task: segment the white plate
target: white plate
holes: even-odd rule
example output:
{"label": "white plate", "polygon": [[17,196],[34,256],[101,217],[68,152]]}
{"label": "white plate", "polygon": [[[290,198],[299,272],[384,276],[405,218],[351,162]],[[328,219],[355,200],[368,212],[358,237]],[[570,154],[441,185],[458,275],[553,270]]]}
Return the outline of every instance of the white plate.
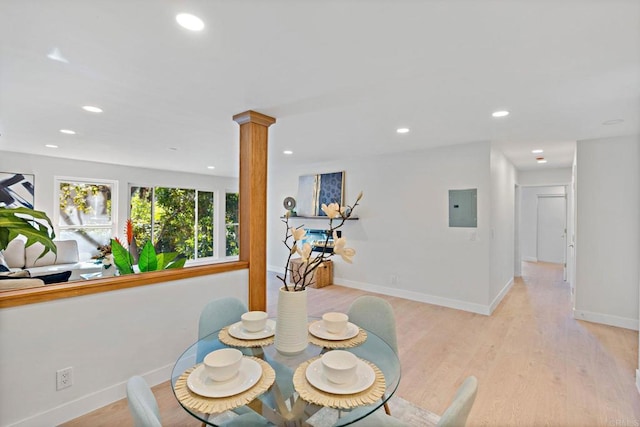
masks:
{"label": "white plate", "polygon": [[321,359],[317,359],[308,366],[306,370],[306,377],[310,384],[322,391],[335,394],[349,394],[358,393],[367,389],[374,383],[376,376],[373,368],[363,361],[358,358],[355,378],[351,383],[345,384],[336,384],[329,381],[323,373],[323,368]]}
{"label": "white plate", "polygon": [[267,319],[265,327],[263,330],[256,332],[250,332],[246,330],[242,327],[242,321],[238,322],[230,326],[228,330],[229,334],[233,337],[244,340],[251,340],[262,339],[270,337],[275,334],[275,328],[276,322],[271,319]]}
{"label": "white plate", "polygon": [[347,323],[347,328],[343,333],[339,334],[332,333],[326,330],[322,320],[319,320],[314,322],[309,325],[309,332],[316,337],[328,340],[344,340],[352,338],[358,335],[360,329],[356,325],[350,322]]}
{"label": "white plate", "polygon": [[220,382],[214,381],[204,374],[205,365],[200,365],[194,369],[187,379],[187,385],[190,390],[202,396],[216,398],[226,397],[241,393],[249,389],[259,381],[262,375],[262,368],[258,362],[249,358],[243,357],[238,375],[229,380]]}

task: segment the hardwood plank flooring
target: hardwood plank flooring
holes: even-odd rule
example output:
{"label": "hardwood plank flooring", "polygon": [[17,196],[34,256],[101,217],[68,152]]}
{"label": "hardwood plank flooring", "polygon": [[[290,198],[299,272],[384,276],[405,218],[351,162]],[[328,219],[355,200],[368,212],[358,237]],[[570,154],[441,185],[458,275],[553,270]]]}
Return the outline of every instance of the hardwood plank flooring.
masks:
{"label": "hardwood plank flooring", "polygon": [[[640,426],[640,397],[635,385],[635,372],[638,362],[638,332],[575,320],[571,316],[569,287],[562,279],[562,269],[557,265],[541,263],[523,263],[523,278],[516,279],[513,287],[492,315],[485,316],[397,298],[384,296],[394,307],[397,323],[400,358],[402,363],[402,378],[397,394],[408,401],[437,413],[444,411],[459,385],[467,375],[476,375],[479,381],[478,395],[468,421],[469,426]],[[353,300],[366,292],[334,285],[319,289],[309,289],[309,314],[316,317],[329,310],[345,311]],[[125,399],[64,424],[65,427],[92,426],[132,426]],[[153,388],[161,410],[164,426],[200,426],[176,402],[168,381]],[[278,289],[281,284],[271,272],[268,276],[268,313],[275,315]]]}

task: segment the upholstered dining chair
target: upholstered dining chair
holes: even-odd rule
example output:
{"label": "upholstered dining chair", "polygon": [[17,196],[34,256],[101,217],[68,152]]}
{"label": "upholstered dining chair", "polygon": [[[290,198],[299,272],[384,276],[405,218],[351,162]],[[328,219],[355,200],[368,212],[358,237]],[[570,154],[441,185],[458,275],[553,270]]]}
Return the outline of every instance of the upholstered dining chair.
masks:
{"label": "upholstered dining chair", "polygon": [[[468,376],[458,389],[451,403],[439,419],[436,425],[440,427],[464,427],[476,397],[478,384],[476,376]],[[410,427],[409,425],[391,416],[384,414],[377,410],[376,412],[363,419],[351,425],[361,427]]]}
{"label": "upholstered dining chair", "polygon": [[386,342],[397,354],[398,350],[396,331],[396,324],[393,309],[390,303],[384,299],[374,296],[367,295],[356,298],[350,306],[347,313],[349,317],[349,321],[374,333]]}
{"label": "upholstered dining chair", "polygon": [[[248,311],[246,305],[238,299],[233,297],[223,297],[209,302],[202,310],[199,318],[198,335],[198,340],[224,327],[237,322],[241,320],[242,314]],[[219,349],[200,345],[198,346],[196,358],[196,362],[200,363],[209,352]]]}
{"label": "upholstered dining chair", "polygon": [[[349,321],[375,334],[383,340],[398,354],[395,316],[391,304],[387,301],[379,297],[367,295],[359,297],[351,304],[348,310]],[[386,402],[384,406],[386,414],[391,415],[389,407]]]}
{"label": "upholstered dining chair", "polygon": [[152,391],[144,379],[139,376],[133,376],[127,381],[126,392],[129,410],[133,418],[135,427],[161,427],[161,423],[159,409],[155,398]]}

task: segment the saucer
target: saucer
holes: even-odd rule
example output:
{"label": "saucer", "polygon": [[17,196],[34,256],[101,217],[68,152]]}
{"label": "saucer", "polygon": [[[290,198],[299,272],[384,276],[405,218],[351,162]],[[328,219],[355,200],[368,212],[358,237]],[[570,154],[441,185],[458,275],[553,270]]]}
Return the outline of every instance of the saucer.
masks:
{"label": "saucer", "polygon": [[343,384],[336,384],[329,381],[323,373],[323,368],[321,359],[317,359],[309,364],[306,370],[306,377],[309,383],[316,388],[327,393],[338,394],[351,394],[358,393],[367,389],[373,384],[376,378],[376,374],[372,367],[358,358],[355,378],[351,383]]}
{"label": "saucer", "polygon": [[319,320],[314,322],[309,325],[309,332],[313,335],[319,338],[329,340],[344,340],[352,338],[358,335],[360,329],[356,325],[350,322],[347,323],[347,328],[343,333],[339,334],[332,333],[326,330],[322,320]]}
{"label": "saucer", "polygon": [[238,339],[247,340],[251,340],[262,339],[270,337],[275,334],[275,327],[276,323],[275,320],[267,319],[265,327],[263,330],[255,332],[250,332],[244,329],[241,321],[233,324],[228,328],[228,333],[233,337]]}
{"label": "saucer", "polygon": [[249,358],[243,357],[238,375],[226,381],[217,382],[212,380],[205,375],[205,366],[202,364],[196,367],[189,375],[187,379],[187,385],[190,390],[195,393],[202,396],[216,398],[226,397],[241,393],[247,390],[256,384],[260,379],[262,375],[262,368],[258,362]]}

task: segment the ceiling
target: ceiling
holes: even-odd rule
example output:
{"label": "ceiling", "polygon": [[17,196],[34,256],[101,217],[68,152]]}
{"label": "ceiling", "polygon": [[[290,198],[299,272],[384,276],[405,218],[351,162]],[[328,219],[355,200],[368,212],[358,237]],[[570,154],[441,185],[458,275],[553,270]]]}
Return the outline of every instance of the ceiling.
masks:
{"label": "ceiling", "polygon": [[[0,150],[32,153],[129,165],[228,176],[238,176],[238,127],[231,116],[250,109],[275,117],[278,122],[270,128],[270,160],[276,164],[319,161],[422,149],[444,145],[483,141],[496,142],[519,169],[569,167],[577,140],[639,133],[640,99],[640,4],[637,0],[521,1],[289,0],[220,1],[210,0],[1,0],[0,9]],[[203,32],[191,32],[177,25],[175,15],[183,11],[197,15],[206,23]],[[531,149],[544,148],[547,165],[537,165]],[[84,105],[97,105],[105,111],[99,114],[82,111]],[[55,47],[68,63],[47,58]],[[493,119],[491,112],[506,109],[511,115]],[[76,135],[61,134],[59,129],[75,129]],[[408,134],[396,134],[398,127],[411,128]],[[622,119],[619,124],[605,125],[603,121]]]}

